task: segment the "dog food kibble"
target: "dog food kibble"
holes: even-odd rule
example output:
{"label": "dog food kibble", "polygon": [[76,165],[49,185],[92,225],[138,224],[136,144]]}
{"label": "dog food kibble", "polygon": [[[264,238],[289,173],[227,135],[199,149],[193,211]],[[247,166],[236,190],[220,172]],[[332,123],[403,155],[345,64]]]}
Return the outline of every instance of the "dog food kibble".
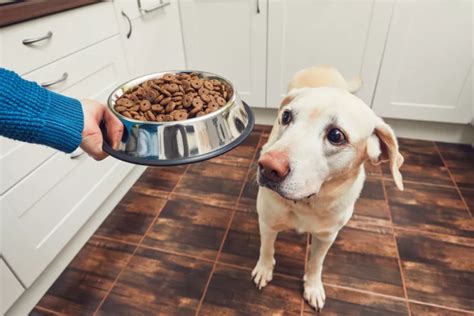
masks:
{"label": "dog food kibble", "polygon": [[232,94],[231,87],[224,82],[217,79],[209,79],[203,78],[196,73],[181,73],[177,74],[166,74],[159,78],[147,80],[139,85],[128,90],[121,97],[116,100],[115,106],[115,110],[125,117],[142,121],[153,121],[157,122],[176,121],[180,121],[195,117],[199,117],[213,112],[224,106],[229,101]]}

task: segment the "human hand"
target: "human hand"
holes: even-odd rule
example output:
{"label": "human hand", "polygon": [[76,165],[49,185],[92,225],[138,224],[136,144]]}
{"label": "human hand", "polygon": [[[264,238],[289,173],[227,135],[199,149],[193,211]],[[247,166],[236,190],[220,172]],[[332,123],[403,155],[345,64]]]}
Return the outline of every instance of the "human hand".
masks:
{"label": "human hand", "polygon": [[80,147],[89,155],[96,160],[101,160],[107,157],[109,155],[102,150],[103,140],[103,136],[100,127],[100,123],[104,121],[107,128],[107,136],[109,144],[114,148],[117,148],[120,143],[123,131],[123,125],[120,121],[105,105],[93,100],[81,100],[84,116],[84,128],[82,134],[82,140]]}

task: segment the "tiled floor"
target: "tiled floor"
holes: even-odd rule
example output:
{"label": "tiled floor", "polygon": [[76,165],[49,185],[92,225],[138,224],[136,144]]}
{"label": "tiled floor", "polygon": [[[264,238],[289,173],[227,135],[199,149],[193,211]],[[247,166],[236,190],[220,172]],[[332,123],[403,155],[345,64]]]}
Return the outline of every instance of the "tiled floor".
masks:
{"label": "tiled floor", "polygon": [[[255,179],[255,163],[259,147],[267,140],[269,128],[258,125],[244,145],[223,156],[204,163],[187,166],[166,168],[149,168],[120,203],[37,305],[32,315],[68,314],[73,315],[153,315],[160,314],[183,315],[236,315],[311,314],[315,312],[302,300],[302,277],[307,256],[308,236],[290,232],[281,233],[276,244],[276,272],[273,281],[262,292],[256,289],[250,279],[250,272],[257,259],[259,244],[257,217],[255,211],[256,186]],[[402,169],[406,188],[405,192],[398,192],[385,168],[367,167],[368,178],[352,219],[340,233],[326,259],[323,276],[328,299],[321,315],[347,315],[469,315],[474,309],[474,149],[465,146],[401,139],[401,150],[407,161]]]}

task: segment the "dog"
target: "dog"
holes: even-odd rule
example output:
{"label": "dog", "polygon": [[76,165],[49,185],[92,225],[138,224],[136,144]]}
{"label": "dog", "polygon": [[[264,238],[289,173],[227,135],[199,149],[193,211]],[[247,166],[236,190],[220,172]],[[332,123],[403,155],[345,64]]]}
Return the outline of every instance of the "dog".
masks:
{"label": "dog", "polygon": [[257,181],[259,186],[257,198],[257,208],[261,244],[259,258],[257,263],[251,274],[254,282],[260,290],[271,281],[275,263],[274,256],[274,245],[278,232],[293,229],[300,233],[307,232],[311,234],[310,257],[304,277],[304,298],[314,308],[319,311],[323,308],[326,298],[321,276],[324,259],[330,247],[335,240],[339,231],[349,220],[352,216],[354,205],[360,194],[365,180],[364,163],[369,160],[374,165],[389,161],[391,174],[398,189],[403,190],[402,176],[399,170],[403,162],[393,130],[361,100],[353,94],[361,87],[361,79],[347,80],[333,67],[313,67],[297,72],[288,84],[288,92],[282,102],[267,143],[263,146],[258,163]]}

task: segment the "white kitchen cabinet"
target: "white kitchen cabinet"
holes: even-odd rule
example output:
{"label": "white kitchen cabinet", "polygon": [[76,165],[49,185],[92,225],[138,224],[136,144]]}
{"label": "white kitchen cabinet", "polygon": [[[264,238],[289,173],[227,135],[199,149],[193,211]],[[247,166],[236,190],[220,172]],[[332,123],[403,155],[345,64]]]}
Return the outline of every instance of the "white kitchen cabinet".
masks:
{"label": "white kitchen cabinet", "polygon": [[385,35],[389,22],[392,5],[391,1],[378,2],[371,0],[350,1],[328,0],[315,1],[311,0],[269,0],[268,41],[267,107],[277,108],[286,92],[288,82],[297,71],[315,65],[327,65],[334,66],[348,79],[359,77],[363,80],[363,85],[358,94],[366,103],[370,104],[385,39]]}
{"label": "white kitchen cabinet", "polygon": [[[120,162],[112,158],[97,162],[86,155],[76,157],[53,150],[53,155],[44,161],[7,190],[2,194],[2,254],[23,284],[28,288],[67,243],[92,215],[122,179],[132,169],[132,165]],[[54,81],[67,73],[67,78],[48,88],[54,91],[77,98],[89,98],[104,102],[111,91],[128,77],[119,36],[114,36],[30,73],[24,78],[39,82]],[[8,154],[16,155],[17,148],[26,148],[19,153],[28,152],[28,148],[34,148],[31,144],[20,143],[19,146],[7,146]],[[15,169],[15,159],[0,160],[3,170]]]}
{"label": "white kitchen cabinet", "polygon": [[114,3],[117,17],[119,20],[122,44],[124,49],[131,77],[137,77],[146,74],[168,70],[185,69],[185,63],[178,4],[176,0],[169,1],[170,4],[155,10],[152,9],[160,5],[160,1],[156,0],[142,1],[143,8],[146,10],[153,10],[148,13],[139,11],[137,1],[127,0],[119,0]]}
{"label": "white kitchen cabinet", "polygon": [[205,1],[197,0],[179,0],[186,60],[188,69],[201,70],[212,72],[224,76],[234,84],[242,99],[254,107],[265,107],[266,36],[267,11],[267,1],[261,0],[209,0]]}
{"label": "white kitchen cabinet", "polygon": [[23,287],[6,264],[0,256],[0,314],[3,315],[19,296],[23,293],[25,289]]}
{"label": "white kitchen cabinet", "polygon": [[472,50],[472,1],[460,0],[414,0],[412,1],[398,1],[394,10],[373,105],[376,113],[384,117],[392,118],[455,123],[470,123],[472,119],[472,65],[473,61]]}

